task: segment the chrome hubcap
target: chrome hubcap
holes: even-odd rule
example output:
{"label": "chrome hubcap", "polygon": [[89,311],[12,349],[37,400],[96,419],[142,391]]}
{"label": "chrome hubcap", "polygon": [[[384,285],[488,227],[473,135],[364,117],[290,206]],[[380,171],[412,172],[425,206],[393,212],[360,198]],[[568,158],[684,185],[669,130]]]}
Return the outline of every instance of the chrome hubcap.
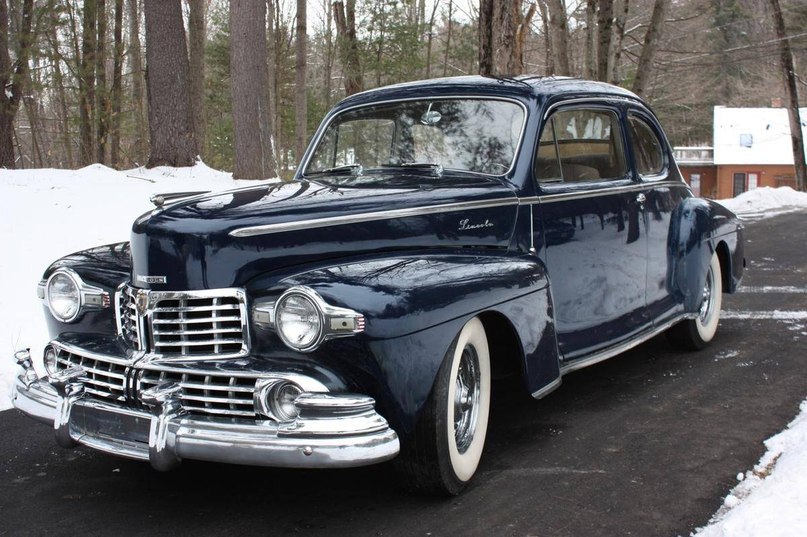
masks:
{"label": "chrome hubcap", "polygon": [[455,382],[454,407],[454,421],[455,439],[458,451],[461,454],[465,452],[473,441],[477,423],[477,418],[481,393],[479,363],[476,351],[472,346],[466,346],[463,350]]}
{"label": "chrome hubcap", "polygon": [[702,324],[707,324],[712,314],[714,300],[712,296],[713,278],[711,267],[707,273],[705,284],[703,292],[703,297],[699,312],[699,319]]}

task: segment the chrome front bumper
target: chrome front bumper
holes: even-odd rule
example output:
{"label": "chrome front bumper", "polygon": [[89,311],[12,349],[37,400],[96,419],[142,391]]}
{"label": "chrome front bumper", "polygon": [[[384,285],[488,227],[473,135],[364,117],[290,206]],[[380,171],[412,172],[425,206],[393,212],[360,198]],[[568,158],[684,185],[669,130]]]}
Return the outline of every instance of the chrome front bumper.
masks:
{"label": "chrome front bumper", "polygon": [[28,360],[22,361],[12,389],[12,403],[22,412],[54,427],[57,443],[66,448],[80,444],[111,454],[149,462],[158,470],[172,469],[184,458],[218,462],[262,466],[304,468],[334,468],[364,466],[389,460],[398,454],[400,447],[397,435],[374,409],[374,400],[369,397],[349,394],[303,393],[295,402],[300,414],[293,422],[281,423],[272,421],[209,417],[189,414],[182,409],[176,385],[159,386],[143,394],[150,410],[130,408],[88,397],[83,394],[79,369],[53,379],[39,378]]}

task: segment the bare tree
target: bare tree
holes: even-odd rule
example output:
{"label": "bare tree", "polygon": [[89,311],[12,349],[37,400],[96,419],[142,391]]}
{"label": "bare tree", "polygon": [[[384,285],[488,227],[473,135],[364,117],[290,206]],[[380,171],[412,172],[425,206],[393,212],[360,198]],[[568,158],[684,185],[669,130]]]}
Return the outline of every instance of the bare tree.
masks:
{"label": "bare tree", "polygon": [[123,23],[123,0],[115,0],[114,13],[113,44],[113,80],[111,92],[110,155],[110,163],[114,168],[119,164],[120,154],[121,128],[121,115],[123,94],[122,89],[122,74],[124,49],[122,29]]}
{"label": "bare tree", "polygon": [[569,36],[568,19],[564,0],[548,0],[547,5],[549,17],[549,30],[552,42],[553,62],[555,68],[551,74],[566,76],[571,76],[569,56]]}
{"label": "bare tree", "polygon": [[136,162],[142,163],[147,158],[148,140],[147,110],[144,87],[144,73],[141,48],[140,33],[140,12],[138,0],[127,0],[128,13],[129,61],[132,79],[132,101],[134,106],[135,138],[133,146],[133,157]]}
{"label": "bare tree", "polygon": [[524,40],[529,30],[529,25],[536,8],[533,3],[525,16],[521,13],[522,0],[508,0],[499,2],[491,0],[480,0],[479,17],[479,72],[483,75],[517,75],[523,73],[523,50]]}
{"label": "bare tree", "polygon": [[189,46],[189,89],[192,125],[197,147],[196,153],[202,155],[205,144],[205,120],[204,97],[205,62],[206,18],[207,2],[199,0],[187,0],[189,7],[188,42]]}
{"label": "bare tree", "polygon": [[235,155],[233,177],[239,179],[263,179],[277,176],[273,148],[272,133],[267,95],[268,77],[266,35],[266,3],[249,0],[230,0],[230,56]]}
{"label": "bare tree", "polygon": [[297,0],[296,48],[295,105],[295,159],[299,163],[305,150],[307,138],[307,107],[306,74],[307,60],[306,56],[307,44],[307,25],[306,0]]}
{"label": "bare tree", "polygon": [[799,106],[798,90],[792,52],[789,39],[786,34],[784,21],[779,0],[768,0],[773,12],[774,28],[778,42],[779,60],[786,95],[792,147],[796,177],[797,188],[803,192],[807,186],[807,163],[805,163],[805,150]]}
{"label": "bare tree", "polygon": [[92,163],[95,157],[95,149],[94,126],[97,111],[96,107],[95,86],[96,82],[95,75],[97,43],[96,25],[97,21],[97,0],[84,0],[82,24],[81,55],[78,80],[79,82],[80,116],[79,120],[81,165],[88,165]]}
{"label": "bare tree", "polygon": [[613,84],[619,84],[620,80],[620,75],[619,70],[626,24],[630,8],[630,0],[617,0],[618,11],[614,21],[614,34],[610,48],[608,69],[609,75],[609,81]]}
{"label": "bare tree", "polygon": [[31,30],[33,6],[33,0],[24,0],[22,7],[22,20],[15,46],[17,58],[12,64],[10,50],[9,15],[6,2],[2,0],[0,4],[0,168],[16,168],[14,145],[14,120],[18,110],[29,68],[28,63],[30,50],[33,42],[33,35]]}
{"label": "bare tree", "polygon": [[192,127],[189,94],[188,71],[189,67],[184,25],[180,0],[144,0],[146,36],[146,51],[148,71],[147,81],[150,141],[150,154],[147,166],[193,166],[196,155],[196,146]]}
{"label": "bare tree", "polygon": [[358,41],[356,36],[355,13],[355,0],[346,0],[345,2],[339,1],[333,2],[334,21],[337,31],[338,48],[344,74],[344,83],[346,95],[354,94],[363,90],[363,85]]}
{"label": "bare tree", "polygon": [[598,32],[597,71],[597,79],[601,81],[608,81],[609,67],[608,63],[612,37],[613,13],[613,0],[599,0],[597,23]]}
{"label": "bare tree", "polygon": [[597,73],[597,63],[595,43],[597,42],[597,27],[596,23],[597,13],[597,0],[586,0],[586,45],[585,50],[586,52],[585,77],[589,79],[594,79]]}
{"label": "bare tree", "polygon": [[96,87],[95,91],[97,116],[96,139],[96,161],[100,163],[107,163],[106,158],[111,110],[109,93],[107,89],[107,71],[106,66],[107,34],[106,0],[97,0],[97,31],[95,59]]}
{"label": "bare tree", "polygon": [[645,38],[637,70],[632,89],[638,96],[643,97],[646,92],[648,83],[651,77],[653,68],[653,63],[660,39],[666,11],[669,5],[669,0],[656,0],[648,29]]}

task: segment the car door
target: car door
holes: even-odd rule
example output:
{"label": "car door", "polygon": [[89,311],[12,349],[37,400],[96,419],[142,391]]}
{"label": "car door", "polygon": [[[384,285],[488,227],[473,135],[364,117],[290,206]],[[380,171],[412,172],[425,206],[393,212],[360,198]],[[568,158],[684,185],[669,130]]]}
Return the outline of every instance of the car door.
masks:
{"label": "car door", "polygon": [[672,289],[671,277],[673,260],[669,242],[672,215],[683,199],[691,195],[674,165],[669,147],[658,123],[650,113],[642,108],[635,106],[629,109],[627,116],[628,135],[634,171],[645,186],[645,217],[648,252],[647,258],[646,299],[649,317],[660,325],[683,309],[682,297],[676,296]]}
{"label": "car door", "polygon": [[539,192],[539,205],[533,216],[535,229],[543,232],[542,248],[539,253],[548,268],[559,345],[564,361],[581,358],[625,339],[644,328],[648,321],[645,308],[647,240],[643,223],[641,185],[629,171],[627,149],[620,108],[604,103],[587,103],[556,107],[545,120],[534,164],[534,173]]}

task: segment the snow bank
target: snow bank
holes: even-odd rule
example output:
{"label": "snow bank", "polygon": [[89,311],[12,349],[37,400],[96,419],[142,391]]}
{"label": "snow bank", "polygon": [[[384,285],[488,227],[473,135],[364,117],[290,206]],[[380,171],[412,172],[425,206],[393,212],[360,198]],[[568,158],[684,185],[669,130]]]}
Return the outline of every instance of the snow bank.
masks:
{"label": "snow bank", "polygon": [[774,216],[788,212],[792,212],[807,209],[807,193],[797,191],[789,187],[774,188],[770,187],[763,187],[744,192],[735,198],[718,200],[719,203],[739,215],[745,220],[757,220]]}
{"label": "snow bank", "polygon": [[786,430],[765,441],[767,452],[753,469],[744,474],[737,475],[740,482],[727,496],[721,509],[717,512],[708,526],[697,531],[694,537],[802,537],[807,528],[807,442],[807,399],[801,405],[801,412]]}
{"label": "snow bank", "polygon": [[151,169],[140,168],[119,172],[98,163],[78,170],[41,169],[12,171],[0,170],[0,303],[0,410],[10,408],[10,386],[16,366],[11,356],[15,350],[28,347],[39,361],[47,336],[41,303],[36,297],[36,287],[46,266],[61,256],[89,247],[128,240],[132,222],[136,217],[153,208],[148,197],[156,193],[209,190],[224,190],[256,183],[252,181],[233,181],[231,174],[213,170],[200,162],[195,167],[183,168],[160,167]]}

